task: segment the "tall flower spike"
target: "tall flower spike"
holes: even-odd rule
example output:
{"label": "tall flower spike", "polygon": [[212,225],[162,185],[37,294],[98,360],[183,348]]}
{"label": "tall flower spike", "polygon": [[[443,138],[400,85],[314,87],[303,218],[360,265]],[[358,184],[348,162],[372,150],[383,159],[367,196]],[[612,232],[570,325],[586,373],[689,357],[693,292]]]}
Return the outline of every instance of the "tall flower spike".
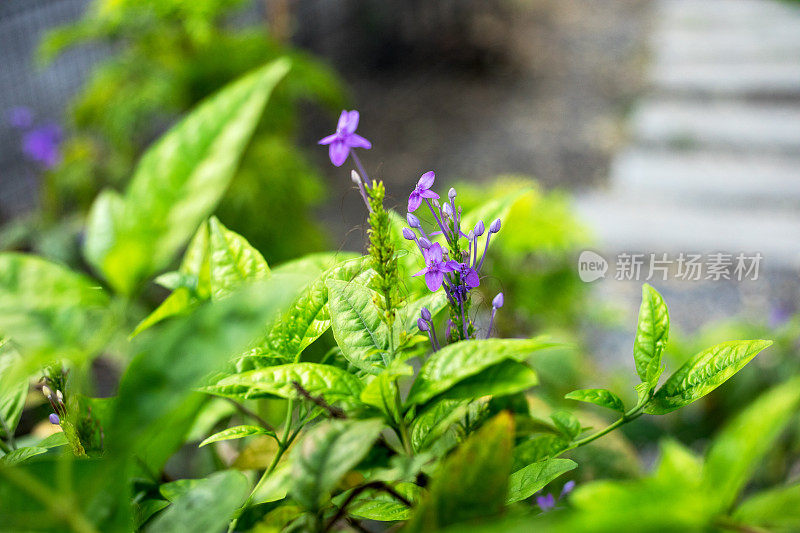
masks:
{"label": "tall flower spike", "polygon": [[372,145],[370,141],[355,133],[359,120],[359,112],[354,110],[350,111],[345,110],[341,113],[335,133],[325,137],[318,142],[319,145],[329,145],[329,158],[334,166],[339,167],[344,163],[351,152],[351,148],[356,148],[371,149]]}
{"label": "tall flower spike", "polygon": [[409,197],[407,211],[411,213],[418,209],[424,199],[438,199],[439,195],[429,190],[434,185],[435,177],[435,173],[432,171],[428,171],[421,176],[415,188],[411,193]]}

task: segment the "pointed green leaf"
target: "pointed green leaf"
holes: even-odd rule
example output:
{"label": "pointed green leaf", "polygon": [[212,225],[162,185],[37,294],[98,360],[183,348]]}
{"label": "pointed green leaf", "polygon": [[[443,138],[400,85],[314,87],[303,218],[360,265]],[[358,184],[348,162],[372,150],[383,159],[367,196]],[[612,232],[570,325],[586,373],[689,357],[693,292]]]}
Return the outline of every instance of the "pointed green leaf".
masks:
{"label": "pointed green leaf", "polygon": [[311,396],[321,396],[327,403],[340,404],[349,407],[360,403],[359,398],[364,386],[356,376],[336,367],[323,364],[305,362],[274,366],[232,375],[222,379],[216,385],[204,388],[205,392],[242,399],[264,398],[274,396],[290,399],[299,398],[298,392],[293,383],[297,381]]}
{"label": "pointed green leaf", "polygon": [[208,221],[209,235],[211,296],[217,299],[227,294],[245,280],[255,280],[262,279],[268,276],[270,272],[268,265],[263,256],[240,235],[227,229],[216,217],[211,217]]}
{"label": "pointed green leaf", "polygon": [[380,420],[331,420],[321,423],[308,432],[300,444],[294,449],[291,457],[293,477],[290,493],[296,501],[308,510],[317,510],[325,503],[330,493],[344,475],[358,464],[368,453],[384,426]]}
{"label": "pointed green leaf", "polygon": [[411,389],[407,400],[407,404],[421,404],[446,391],[459,382],[505,360],[524,361],[535,351],[554,346],[553,343],[537,339],[486,339],[451,344],[432,354],[423,365]]}
{"label": "pointed green leaf", "polygon": [[337,343],[346,359],[359,368],[370,373],[377,374],[385,366],[389,347],[389,330],[381,320],[380,314],[373,300],[378,294],[358,283],[333,280],[327,282],[332,330]]}
{"label": "pointed green leaf", "polygon": [[441,395],[442,398],[459,399],[468,399],[486,396],[505,396],[523,392],[537,385],[538,379],[536,372],[525,364],[511,360],[506,360],[491,366],[459,382]]}
{"label": "pointed green leaf", "polygon": [[557,411],[549,416],[555,425],[559,432],[570,440],[574,440],[581,432],[581,425],[577,418],[572,413],[565,411]]}
{"label": "pointed green leaf", "polygon": [[46,453],[48,449],[44,447],[36,446],[30,447],[22,447],[12,451],[4,456],[0,457],[0,466],[9,466],[22,463],[35,456]]}
{"label": "pointed green leaf", "polygon": [[637,372],[641,379],[649,383],[651,389],[658,384],[651,381],[655,371],[660,367],[661,357],[667,341],[669,330],[669,318],[667,306],[659,293],[650,284],[643,284],[642,289],[642,301],[640,309],[634,346],[634,358]]}
{"label": "pointed green leaf", "polygon": [[565,398],[594,404],[603,407],[624,413],[625,409],[622,400],[614,393],[605,389],[583,389],[573,391],[564,396]]}
{"label": "pointed green leaf", "polygon": [[369,405],[376,407],[385,413],[390,421],[398,421],[401,415],[395,399],[397,395],[397,389],[396,380],[401,377],[413,375],[413,370],[408,364],[399,359],[394,361],[384,370],[370,381],[363,390],[360,397],[361,401]]}
{"label": "pointed green leaf", "polygon": [[88,262],[102,274],[115,289],[124,294],[131,294],[144,279],[168,265],[176,253],[218,202],[227,188],[273,89],[290,68],[287,61],[279,60],[263,67],[224,88],[206,100],[162,137],[141,159],[124,195],[105,193],[95,203],[89,217],[84,254]]}
{"label": "pointed green leaf", "polygon": [[645,407],[644,411],[649,414],[665,414],[689,404],[711,392],[741,369],[761,351],[771,345],[773,341],[763,340],[748,340],[722,343],[702,351],[688,361],[666,381]]}
{"label": "pointed green leaf", "polygon": [[787,486],[782,486],[758,493],[744,501],[733,513],[733,518],[738,522],[752,527],[763,528],[771,532],[788,533],[800,531],[800,483]]}
{"label": "pointed green leaf", "polygon": [[178,287],[149,315],[142,320],[136,327],[129,337],[132,338],[149,328],[166,319],[172,317],[182,315],[187,313],[201,301],[196,298],[191,290],[185,287]]}
{"label": "pointed green leaf", "polygon": [[[364,519],[386,522],[403,521],[408,519],[411,515],[411,509],[391,495],[385,492],[376,490],[366,492],[356,498],[348,509],[349,515]],[[412,502],[418,499],[421,489],[413,483],[399,483],[393,487],[397,492]]]}
{"label": "pointed green leaf", "polygon": [[171,505],[157,516],[147,528],[148,533],[169,533],[177,531],[218,531],[224,528],[247,497],[250,487],[247,479],[242,473],[230,470],[216,473],[204,479],[198,481],[185,493],[177,497]]}
{"label": "pointed green leaf", "polygon": [[499,514],[507,500],[514,430],[513,419],[509,413],[504,412],[490,420],[458,447],[445,461],[433,478],[429,495],[417,508],[406,528],[408,532],[434,531],[458,523],[471,521]]}
{"label": "pointed green leaf", "polygon": [[553,458],[531,464],[511,474],[509,481],[509,488],[506,503],[512,503],[526,499],[542,489],[549,483],[565,473],[576,468],[578,464],[573,461],[567,459]]}
{"label": "pointed green leaf", "polygon": [[0,386],[0,433],[0,438],[7,438],[5,427],[13,435],[23,410],[28,391],[28,380],[23,377],[10,377],[5,381],[4,376],[10,373],[12,365],[18,364],[20,357],[18,353],[9,346],[6,340],[0,338]]}
{"label": "pointed green leaf", "polygon": [[523,441],[515,446],[513,452],[513,466],[514,470],[518,470],[530,464],[542,461],[551,458],[555,456],[567,448],[569,444],[562,436],[551,434],[543,434],[535,436]]}
{"label": "pointed green leaf", "polygon": [[796,377],[764,393],[726,425],[714,439],[707,453],[703,477],[704,488],[719,502],[719,509],[726,509],[734,502],[754,471],[773,447],[774,443],[785,430],[800,406],[800,378]]}
{"label": "pointed green leaf", "polygon": [[455,400],[444,399],[433,402],[415,418],[411,431],[411,440],[412,446],[417,453],[428,448],[455,423],[463,418],[467,412],[469,402],[465,400]]}
{"label": "pointed green leaf", "polygon": [[199,448],[214,442],[244,438],[244,437],[258,435],[270,435],[274,437],[275,433],[262,427],[250,425],[241,425],[229,428],[208,437],[199,444]]}

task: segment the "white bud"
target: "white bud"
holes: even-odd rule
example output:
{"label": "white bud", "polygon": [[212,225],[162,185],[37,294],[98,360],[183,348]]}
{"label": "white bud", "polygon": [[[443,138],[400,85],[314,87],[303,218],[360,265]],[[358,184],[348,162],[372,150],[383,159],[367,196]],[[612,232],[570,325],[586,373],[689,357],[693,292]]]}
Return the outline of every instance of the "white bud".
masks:
{"label": "white bud", "polygon": [[470,230],[470,232],[468,234],[468,240],[473,241],[475,237],[474,231]]}
{"label": "white bud", "polygon": [[52,397],[52,392],[50,388],[45,385],[43,385],[42,388],[42,393],[49,399],[53,398]]}
{"label": "white bud", "polygon": [[61,391],[57,389],[56,394],[57,398],[59,403],[64,403],[63,395]]}
{"label": "white bud", "polygon": [[351,170],[351,179],[355,185],[360,185],[362,181],[360,175],[355,170]]}

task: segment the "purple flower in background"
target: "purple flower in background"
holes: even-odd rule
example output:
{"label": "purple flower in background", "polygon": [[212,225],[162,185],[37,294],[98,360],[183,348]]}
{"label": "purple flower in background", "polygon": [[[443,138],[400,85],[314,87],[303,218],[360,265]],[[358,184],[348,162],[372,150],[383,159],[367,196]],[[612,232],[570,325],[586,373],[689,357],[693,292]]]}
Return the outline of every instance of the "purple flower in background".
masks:
{"label": "purple flower in background", "polygon": [[537,496],[536,501],[537,504],[543,512],[551,511],[555,506],[555,499],[552,494],[548,493],[547,495]]}
{"label": "purple flower in background", "polygon": [[60,152],[59,147],[62,137],[61,128],[55,124],[48,124],[29,131],[23,136],[23,141],[22,148],[24,153],[29,159],[42,164],[45,168],[49,169],[55,166],[60,161]]}
{"label": "purple flower in background", "polygon": [[333,165],[337,167],[341,166],[346,160],[352,148],[360,148],[369,149],[373,146],[370,141],[355,133],[359,120],[359,112],[354,110],[350,111],[344,110],[341,114],[337,126],[336,133],[325,137],[317,143],[321,145],[329,145],[329,156]]}
{"label": "purple flower in background", "polygon": [[52,424],[57,425],[61,424],[60,423],[60,419],[58,415],[53,413],[49,415],[49,420]]}
{"label": "purple flower in background", "polygon": [[23,129],[27,129],[31,127],[33,123],[33,114],[30,108],[23,106],[20,106],[9,109],[7,115],[9,124],[16,128]]}
{"label": "purple flower in background", "polygon": [[559,500],[564,498],[566,496],[571,493],[577,483],[573,480],[570,480],[563,485],[562,491],[559,497]]}
{"label": "purple flower in background", "polygon": [[421,176],[415,188],[409,196],[408,205],[408,212],[413,212],[421,205],[423,198],[434,199],[438,199],[439,195],[429,190],[434,185],[435,175],[433,171],[428,171]]}
{"label": "purple flower in background", "polygon": [[441,286],[443,282],[445,273],[452,272],[460,265],[454,261],[444,261],[442,249],[440,243],[434,243],[428,248],[423,250],[423,254],[426,265],[427,266],[413,276],[425,275],[425,279],[427,286],[432,292],[438,290]]}

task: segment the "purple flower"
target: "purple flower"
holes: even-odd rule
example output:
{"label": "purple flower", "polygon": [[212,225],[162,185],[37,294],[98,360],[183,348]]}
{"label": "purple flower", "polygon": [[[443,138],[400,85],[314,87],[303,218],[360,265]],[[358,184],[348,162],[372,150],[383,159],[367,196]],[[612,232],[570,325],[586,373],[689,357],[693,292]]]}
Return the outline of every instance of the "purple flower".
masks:
{"label": "purple flower", "polygon": [[570,480],[563,485],[562,491],[559,497],[559,500],[563,499],[566,496],[571,493],[577,483],[573,480]]}
{"label": "purple flower", "polygon": [[413,212],[421,205],[423,198],[434,199],[438,199],[439,195],[431,191],[430,191],[435,179],[435,175],[433,171],[428,171],[421,176],[415,188],[409,196],[408,205],[408,212]]}
{"label": "purple flower", "polygon": [[60,423],[60,419],[58,415],[53,413],[49,415],[49,420],[52,424],[57,425],[61,424]]}
{"label": "purple flower", "polygon": [[419,220],[416,216],[411,213],[407,213],[407,221],[409,225],[413,228],[420,228],[421,224]]}
{"label": "purple flower", "polygon": [[30,108],[23,106],[18,106],[8,110],[8,121],[13,128],[26,129],[31,127],[33,123],[33,114]]}
{"label": "purple flower", "polygon": [[473,231],[475,236],[478,237],[483,235],[485,231],[485,226],[483,221],[481,219],[476,225]]}
{"label": "purple flower", "polygon": [[459,263],[457,269],[461,277],[461,282],[471,289],[479,286],[480,282],[479,276],[477,272],[466,263]]}
{"label": "purple flower", "polygon": [[23,152],[32,160],[41,164],[46,168],[51,168],[58,164],[60,157],[59,145],[62,137],[61,128],[57,125],[53,124],[49,124],[32,130],[26,133],[23,138]]}
{"label": "purple flower", "polygon": [[497,233],[500,231],[501,227],[501,221],[498,217],[490,226],[490,232],[493,233]]}
{"label": "purple flower", "polygon": [[429,326],[427,322],[422,318],[420,317],[417,322],[418,327],[420,331],[427,331],[429,330]]}
{"label": "purple flower", "polygon": [[493,308],[498,309],[503,307],[504,303],[504,296],[502,292],[499,292],[492,301]]}
{"label": "purple flower", "polygon": [[432,317],[432,314],[430,310],[426,307],[422,307],[421,312],[421,318],[425,320],[426,321],[430,321]]}
{"label": "purple flower", "polygon": [[346,160],[352,148],[360,148],[369,149],[373,146],[370,141],[355,133],[359,120],[359,115],[358,111],[345,111],[341,113],[337,126],[336,133],[325,137],[317,143],[321,145],[329,145],[329,156],[333,165],[337,167],[341,166]]}
{"label": "purple flower", "polygon": [[454,261],[444,261],[442,249],[440,243],[434,243],[429,248],[423,249],[423,255],[427,266],[413,276],[425,275],[425,279],[427,286],[432,292],[438,290],[441,286],[443,282],[445,273],[452,272],[459,267],[458,263]]}
{"label": "purple flower", "polygon": [[542,512],[546,512],[552,510],[555,506],[555,497],[549,493],[546,495],[536,497],[536,502]]}
{"label": "purple flower", "polygon": [[410,240],[415,240],[415,235],[413,231],[409,228],[403,228],[402,232],[405,239]]}

